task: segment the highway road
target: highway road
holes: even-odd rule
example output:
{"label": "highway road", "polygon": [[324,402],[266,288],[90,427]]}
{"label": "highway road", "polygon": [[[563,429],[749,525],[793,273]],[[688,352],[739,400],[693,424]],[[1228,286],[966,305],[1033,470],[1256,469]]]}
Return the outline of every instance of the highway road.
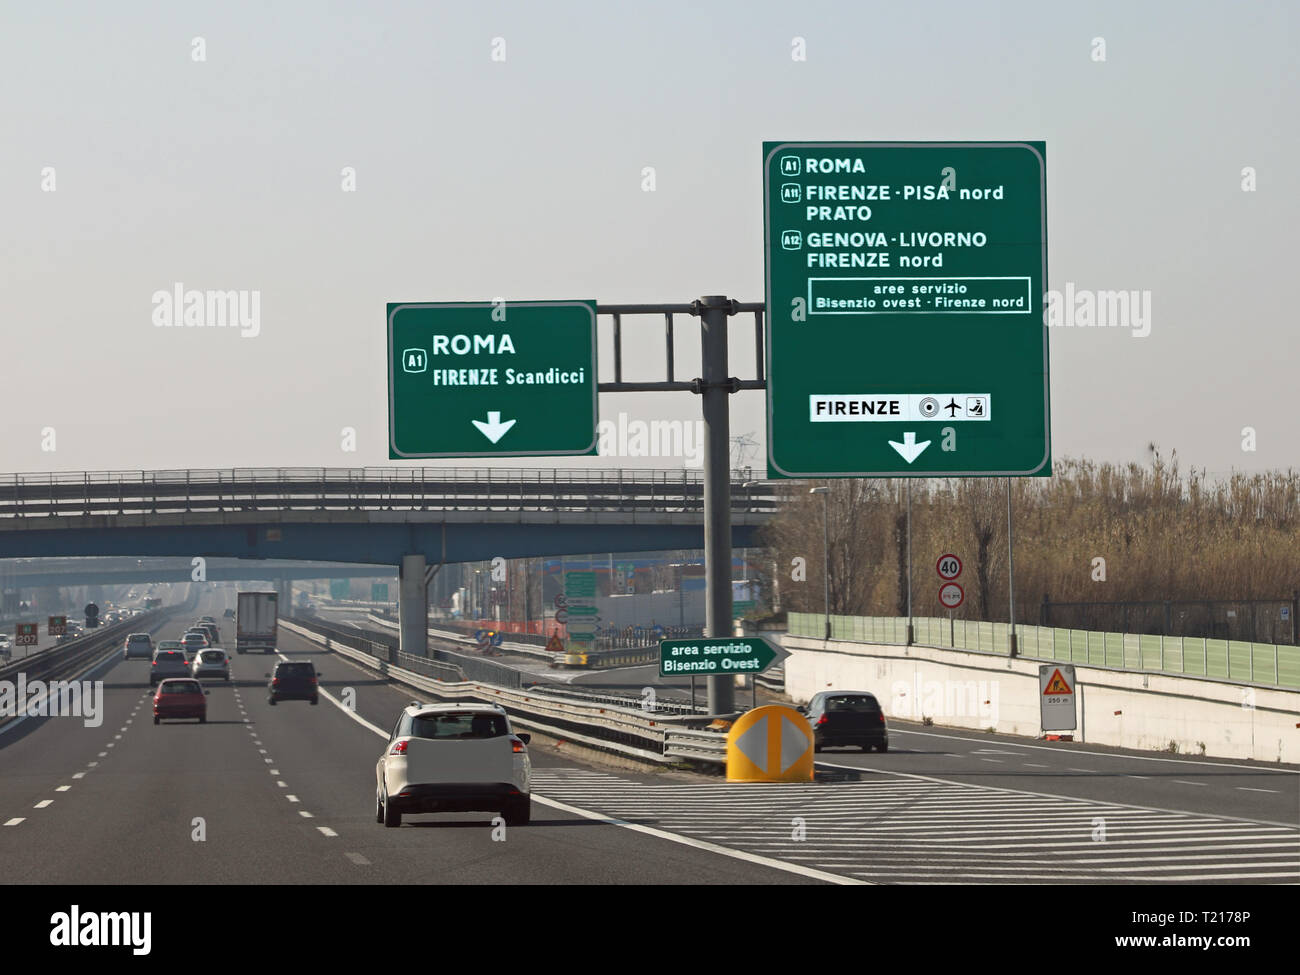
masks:
{"label": "highway road", "polygon": [[[737,784],[683,772],[630,771],[575,758],[563,747],[534,744],[534,821],[494,841],[490,815],[473,813],[410,818],[396,831],[375,824],[373,767],[394,717],[417,693],[388,683],[307,639],[285,633],[282,653],[314,660],[322,675],[322,704],[266,702],[264,687],[271,656],[235,656],[233,684],[212,684],[208,723],[151,724],[146,663],[113,657],[102,665],[107,716],[97,729],[73,718],[28,719],[0,736],[0,841],[6,882],[127,883],[862,883],[1293,883],[1300,879],[1300,773],[1298,769],[1142,754],[893,723],[891,751],[885,754],[832,750],[819,754],[819,781],[811,784]],[[194,614],[218,615],[234,594],[218,591],[156,634],[173,637]],[[338,703],[355,694],[355,713]]]}
{"label": "highway road", "polygon": [[[0,757],[7,773],[0,780],[0,878],[9,883],[119,884],[124,883],[788,883],[817,882],[816,872],[793,864],[765,865],[760,854],[709,852],[702,843],[656,835],[652,827],[611,826],[586,812],[535,801],[532,825],[507,829],[504,841],[495,841],[488,813],[416,817],[396,831],[374,822],[374,767],[386,738],[379,735],[414,696],[299,638],[287,636],[284,652],[316,660],[326,694],[318,707],[302,701],[268,705],[264,692],[270,656],[235,656],[233,684],[210,687],[209,721],[152,724],[146,663],[113,656],[91,677],[105,681],[105,719],[96,729],[75,718],[27,719],[0,736]],[[583,767],[537,747],[532,756],[539,775],[574,775]],[[346,687],[356,690],[355,716],[335,704]],[[188,619],[155,630],[164,639]],[[195,614],[221,612],[203,603]]]}

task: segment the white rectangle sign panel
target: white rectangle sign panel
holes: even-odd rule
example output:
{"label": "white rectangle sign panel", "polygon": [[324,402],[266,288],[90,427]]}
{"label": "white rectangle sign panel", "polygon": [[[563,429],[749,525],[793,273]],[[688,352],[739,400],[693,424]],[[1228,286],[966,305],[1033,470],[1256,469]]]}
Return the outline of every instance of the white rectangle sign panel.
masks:
{"label": "white rectangle sign panel", "polygon": [[1071,665],[1061,664],[1042,664],[1039,668],[1041,727],[1044,732],[1071,731],[1077,727],[1075,668]]}

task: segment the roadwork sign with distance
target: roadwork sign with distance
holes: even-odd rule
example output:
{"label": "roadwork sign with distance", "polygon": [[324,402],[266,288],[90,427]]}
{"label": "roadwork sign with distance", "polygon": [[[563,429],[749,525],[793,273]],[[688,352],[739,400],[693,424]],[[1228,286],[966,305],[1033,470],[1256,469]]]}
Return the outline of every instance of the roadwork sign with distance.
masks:
{"label": "roadwork sign with distance", "polygon": [[1074,730],[1077,726],[1075,695],[1075,670],[1072,665],[1056,664],[1044,664],[1039,667],[1041,716],[1041,727],[1044,732]]}
{"label": "roadwork sign with distance", "polygon": [[768,476],[794,478],[995,475],[1051,475],[1047,337],[1043,304],[1047,278],[1045,144],[1041,142],[808,143],[768,142],[764,144]]}
{"label": "roadwork sign with distance", "polygon": [[596,306],[594,300],[553,301],[433,303],[388,303],[389,458],[480,457],[595,454],[597,450]]}

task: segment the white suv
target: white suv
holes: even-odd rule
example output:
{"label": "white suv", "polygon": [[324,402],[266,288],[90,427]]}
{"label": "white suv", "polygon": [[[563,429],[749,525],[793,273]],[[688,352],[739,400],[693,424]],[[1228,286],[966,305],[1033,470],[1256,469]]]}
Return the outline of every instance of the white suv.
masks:
{"label": "white suv", "polygon": [[414,703],[403,710],[377,767],[376,820],[388,827],[400,826],[403,814],[476,811],[500,811],[507,825],[526,825],[530,818],[530,760],[526,749],[531,735],[513,733],[506,711],[490,704],[422,704]]}

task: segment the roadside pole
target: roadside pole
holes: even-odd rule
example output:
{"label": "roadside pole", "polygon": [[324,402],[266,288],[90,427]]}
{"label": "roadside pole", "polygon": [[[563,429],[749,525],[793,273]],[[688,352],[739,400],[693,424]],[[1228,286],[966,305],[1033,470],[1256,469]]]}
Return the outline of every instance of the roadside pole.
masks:
{"label": "roadside pole", "polygon": [[[732,391],[728,378],[728,320],[734,304],[725,296],[704,296],[698,302],[701,321],[702,381],[699,385],[705,433],[704,514],[706,577],[706,637],[730,637],[732,603],[732,550],[730,524],[729,396]],[[709,675],[707,679],[707,709],[710,714],[724,714],[734,711],[734,677],[730,675]]]}

